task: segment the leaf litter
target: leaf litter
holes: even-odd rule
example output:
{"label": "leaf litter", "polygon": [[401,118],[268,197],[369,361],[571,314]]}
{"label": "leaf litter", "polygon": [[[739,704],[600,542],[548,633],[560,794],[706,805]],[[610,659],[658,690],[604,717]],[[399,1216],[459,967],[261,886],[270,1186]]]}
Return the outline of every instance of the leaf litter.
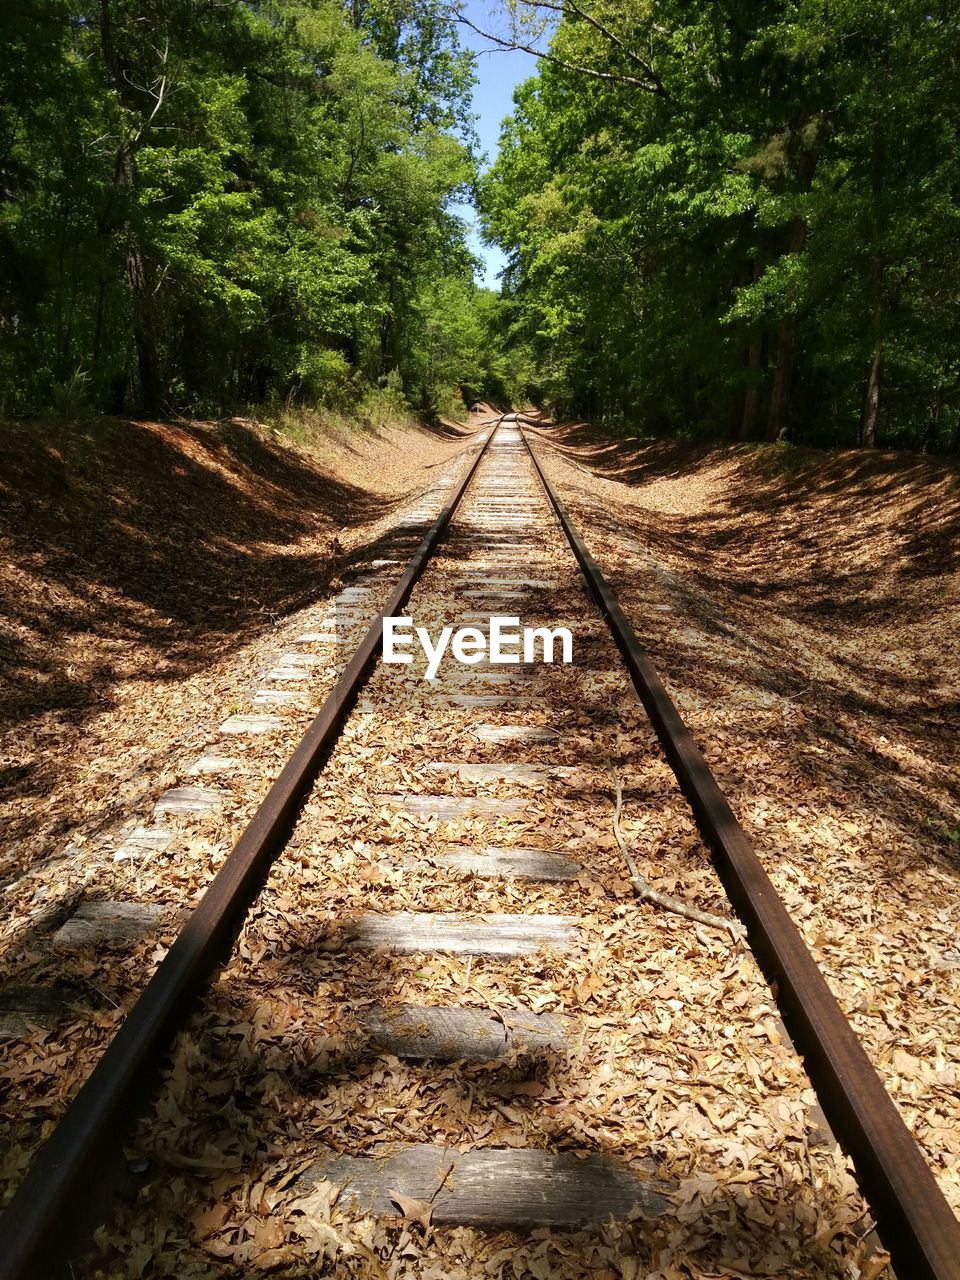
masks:
{"label": "leaf litter", "polygon": [[[131,1150],[145,1170],[139,1198],[102,1237],[85,1276],[221,1276],[356,1276],[618,1276],[648,1280],[742,1276],[877,1277],[885,1264],[847,1163],[817,1118],[816,1099],[753,959],[736,941],[634,898],[611,827],[607,759],[616,758],[624,784],[623,830],[644,880],[713,914],[728,907],[676,784],[623,677],[596,682],[590,671],[618,669],[612,643],[596,632],[577,649],[579,665],[533,681],[544,703],[523,708],[523,723],[559,728],[556,742],[488,744],[475,739],[476,713],[424,695],[416,670],[379,668],[309,800],[293,841],[275,865],[231,959],[179,1044],[158,1114],[140,1126]],[[407,1143],[432,1143],[460,1151],[515,1146],[581,1155],[602,1154],[673,1187],[674,1213],[658,1220],[631,1219],[577,1231],[488,1232],[434,1224],[429,1203],[392,1186],[396,1217],[373,1218],[307,1172],[320,1151],[383,1158]],[[375,1049],[364,1027],[369,1012],[411,1005],[457,1005],[506,1015],[518,1008],[557,1015],[566,1029],[565,1047],[529,1054],[513,1049],[498,1061],[415,1062]],[[363,913],[402,911],[578,915],[581,945],[566,953],[545,951],[523,958],[367,951],[350,946]],[[427,794],[437,786],[426,766],[438,759],[574,765],[575,785],[445,778],[446,794],[524,799],[518,815],[461,814],[449,819],[405,813],[377,798],[390,793]],[[586,870],[572,883],[453,876],[442,855],[449,846],[551,849],[577,858]],[[543,598],[544,618],[588,613],[571,558],[551,538],[537,564],[564,585]],[[465,565],[446,556],[432,565],[413,599],[418,621],[449,619],[446,579]],[[504,725],[516,722],[516,709],[491,706],[483,716]]]}

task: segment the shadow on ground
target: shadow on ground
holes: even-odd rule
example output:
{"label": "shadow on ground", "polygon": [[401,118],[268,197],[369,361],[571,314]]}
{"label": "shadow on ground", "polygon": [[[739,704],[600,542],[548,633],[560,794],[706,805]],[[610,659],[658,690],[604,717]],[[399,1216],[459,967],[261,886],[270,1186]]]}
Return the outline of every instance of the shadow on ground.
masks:
{"label": "shadow on ground", "polygon": [[[857,1253],[858,1240],[818,1240],[809,1226],[811,1193],[800,1186],[781,1191],[777,1200],[748,1193],[702,1153],[696,1166],[704,1188],[702,1197],[681,1196],[677,1180],[657,1181],[658,1164],[667,1157],[653,1141],[642,1154],[599,1134],[566,1129],[542,1098],[576,1098],[582,1077],[607,1056],[602,1041],[588,1049],[544,1049],[487,1060],[402,1061],[377,1048],[363,1028],[365,1012],[394,1004],[405,972],[401,959],[387,953],[344,950],[342,934],[304,927],[299,943],[286,938],[283,954],[261,958],[255,990],[223,982],[179,1046],[163,1092],[162,1119],[143,1123],[136,1144],[142,1194],[127,1205],[78,1273],[92,1277],[128,1275],[130,1229],[150,1215],[153,1274],[165,1277],[193,1264],[211,1276],[290,1276],[307,1274],[298,1235],[310,1239],[309,1223],[285,1207],[313,1189],[312,1160],[329,1153],[365,1154],[381,1162],[398,1148],[398,1132],[408,1131],[405,1140],[475,1150],[504,1142],[470,1140],[470,1133],[500,1127],[505,1107],[523,1113],[534,1149],[603,1158],[611,1183],[631,1174],[685,1206],[679,1217],[668,1207],[664,1215],[567,1230],[452,1229],[438,1224],[424,1229],[403,1218],[399,1199],[374,1235],[345,1192],[332,1220],[330,1270],[342,1246],[341,1266],[358,1240],[375,1276],[399,1253],[407,1274],[432,1275],[466,1257],[473,1265],[458,1274],[496,1273],[535,1274],[537,1252],[550,1253],[551,1275],[572,1280],[600,1262],[674,1255],[712,1270],[754,1259],[765,1275],[772,1260],[797,1267],[777,1274],[840,1274],[843,1252]],[[321,1037],[310,1036],[300,1011],[317,1000],[317,990],[335,998],[338,1013]],[[845,1216],[834,1189],[819,1180],[812,1201],[827,1222]],[[508,1180],[489,1189],[490,1204],[501,1204],[518,1192]],[[432,1197],[436,1205],[451,1189],[443,1179]],[[800,1132],[791,1138],[803,1152],[809,1135]],[[414,1135],[404,1109],[419,1117]],[[401,1181],[399,1196],[417,1194]],[[587,1220],[593,1204],[577,1205]]]}
{"label": "shadow on ground", "polygon": [[[892,875],[935,851],[956,871],[958,849],[949,836],[960,818],[957,747],[960,727],[960,472],[955,462],[907,454],[752,446],[715,447],[656,440],[612,439],[581,423],[540,429],[546,457],[553,451],[568,464],[555,479],[601,561],[662,675],[688,700],[680,705],[728,791],[745,809],[774,788],[794,806],[806,799],[796,788],[807,788],[816,808],[829,798],[898,835],[893,848],[879,847]],[[762,780],[742,767],[743,760],[765,760]],[[715,739],[720,708],[725,718],[726,750]]]}
{"label": "shadow on ground", "polygon": [[[791,591],[814,589],[816,598],[803,600],[803,607],[828,608],[835,616],[853,620],[897,606],[898,598],[888,599],[874,585],[886,570],[905,580],[934,577],[960,570],[960,471],[956,462],[913,454],[856,450],[828,451],[772,445],[721,447],[661,440],[613,439],[584,424],[567,424],[547,430],[544,435],[563,457],[591,473],[637,489],[672,481],[685,484],[702,479],[716,488],[709,511],[664,511],[663,546],[697,558],[704,552],[717,557],[725,584],[789,602]],[[708,579],[712,565],[702,567]]]}
{"label": "shadow on ground", "polygon": [[252,428],[227,423],[216,427],[104,421],[87,428],[44,427],[42,445],[36,438],[37,426],[7,428],[1,484],[3,536],[11,563],[2,585],[3,668],[13,687],[3,717],[13,720],[55,706],[79,706],[96,701],[97,686],[112,675],[107,663],[89,679],[73,674],[63,644],[94,635],[115,641],[132,639],[152,650],[167,674],[187,668],[265,614],[285,612],[316,591],[318,566],[337,528],[370,520],[380,512],[373,496],[322,474],[302,456],[283,448]]}
{"label": "shadow on ground", "polygon": [[443,440],[453,447],[473,426],[424,428],[405,457],[393,430],[374,426],[321,441],[322,449],[296,448],[249,421],[162,423],[101,419],[87,423],[33,422],[5,424],[0,449],[0,729],[0,801],[14,804],[10,838],[28,835],[39,819],[39,804],[60,785],[89,718],[117,704],[117,688],[124,681],[169,682],[201,672],[283,616],[312,602],[361,551],[346,552],[337,535],[382,517],[400,502]]}

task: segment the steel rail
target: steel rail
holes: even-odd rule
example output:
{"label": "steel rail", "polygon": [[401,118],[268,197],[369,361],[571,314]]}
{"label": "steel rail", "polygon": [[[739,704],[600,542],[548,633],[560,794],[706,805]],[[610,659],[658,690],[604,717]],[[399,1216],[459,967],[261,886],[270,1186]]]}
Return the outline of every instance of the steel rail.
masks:
{"label": "steel rail", "polygon": [[960,1280],[960,1226],[915,1141],[762,866],[749,840],[592,555],[579,535],[516,416],[517,424],[545,491],[596,602],[608,623],[641,701],[709,847],[731,903],[747,929],[750,946],[772,988],[790,1034],[802,1056],[828,1122],[853,1161],[863,1192],[875,1215],[878,1233],[902,1280]]}
{"label": "steel rail", "polygon": [[122,1163],[120,1144],[127,1125],[146,1104],[168,1046],[204,985],[230,952],[246,913],[260,891],[270,867],[287,842],[308,791],[324,765],[361,688],[381,650],[383,617],[398,614],[435,550],[471,482],[504,415],[500,416],[413,556],[377,619],[372,623],[337,682],[204,895],[56,1128],[38,1151],[24,1179],[0,1219],[0,1280],[39,1280],[69,1273],[69,1250],[87,1238],[110,1199],[96,1194],[111,1169]]}

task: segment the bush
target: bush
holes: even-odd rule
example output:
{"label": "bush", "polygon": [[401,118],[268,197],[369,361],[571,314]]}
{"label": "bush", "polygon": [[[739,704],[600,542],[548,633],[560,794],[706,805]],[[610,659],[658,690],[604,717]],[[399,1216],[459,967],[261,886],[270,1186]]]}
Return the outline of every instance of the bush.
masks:
{"label": "bush", "polygon": [[357,397],[351,374],[351,367],[346,358],[341,352],[323,348],[303,348],[296,366],[296,373],[300,381],[300,395],[305,402],[316,404],[322,404],[335,409],[346,409],[356,403]]}
{"label": "bush", "polygon": [[377,387],[368,391],[361,404],[361,416],[373,426],[381,427],[388,422],[410,417],[410,407],[404,395],[401,375],[397,369],[393,369],[382,379]]}
{"label": "bush", "polygon": [[90,374],[79,366],[67,379],[54,385],[51,392],[52,407],[56,415],[65,419],[71,419],[81,416],[89,410]]}

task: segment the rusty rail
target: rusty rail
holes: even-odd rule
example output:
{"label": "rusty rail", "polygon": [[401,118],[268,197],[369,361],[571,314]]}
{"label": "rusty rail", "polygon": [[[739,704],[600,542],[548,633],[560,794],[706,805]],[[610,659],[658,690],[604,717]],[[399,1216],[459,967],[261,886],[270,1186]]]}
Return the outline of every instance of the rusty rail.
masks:
{"label": "rusty rail", "polygon": [[350,661],[237,843],[57,1127],[38,1152],[19,1188],[0,1219],[0,1280],[49,1280],[54,1276],[72,1276],[68,1253],[105,1218],[122,1166],[121,1140],[131,1119],[145,1107],[169,1046],[204,985],[229,953],[246,912],[259,893],[271,865],[285,845],[309,789],[323,767],[360,690],[381,651],[383,617],[398,614],[436,548],[486,452],[501,417],[491,429],[464,476],[414,554],[381,613],[368,630]]}
{"label": "rusty rail", "polygon": [[517,418],[518,426],[548,497],[595,600],[607,622],[667,758],[692,809],[732,905],[747,928],[750,946],[773,990],[788,1029],[802,1056],[828,1122],[853,1161],[864,1193],[876,1217],[878,1232],[902,1280],[960,1280],[960,1226],[921,1152],[763,868],[749,840],[593,557],[577,532]]}

